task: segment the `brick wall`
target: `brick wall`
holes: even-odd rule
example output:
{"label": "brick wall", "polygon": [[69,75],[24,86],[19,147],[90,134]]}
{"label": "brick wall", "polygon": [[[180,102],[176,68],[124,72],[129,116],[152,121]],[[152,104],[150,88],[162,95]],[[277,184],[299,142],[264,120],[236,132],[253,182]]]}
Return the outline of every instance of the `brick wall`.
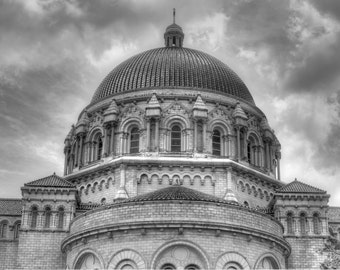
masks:
{"label": "brick wall", "polygon": [[0,240],[0,270],[5,269],[16,268],[16,264],[18,251],[18,241],[10,240]]}
{"label": "brick wall", "polygon": [[18,257],[18,269],[65,269],[64,259],[60,248],[61,242],[68,234],[64,232],[49,232],[29,231],[27,232],[23,231],[20,236],[19,244]]}
{"label": "brick wall", "polygon": [[222,233],[217,237],[212,231],[204,230],[200,231],[196,230],[184,230],[183,235],[178,235],[177,231],[173,229],[156,229],[154,230],[148,230],[145,235],[141,235],[140,231],[135,230],[131,230],[114,234],[112,239],[105,237],[92,240],[85,244],[79,243],[67,252],[67,263],[68,267],[73,267],[80,253],[88,251],[97,254],[105,268],[107,267],[115,254],[122,250],[131,250],[139,254],[144,260],[146,265],[149,269],[154,266],[151,262],[156,262],[161,258],[157,258],[157,251],[161,250],[166,244],[190,244],[203,252],[204,256],[208,258],[208,267],[214,269],[216,263],[221,256],[229,252],[243,256],[246,260],[251,270],[255,266],[259,259],[267,254],[276,257],[281,267],[285,269],[285,259],[281,250],[276,247],[272,248],[260,241],[255,240],[249,241],[243,235],[228,233]]}
{"label": "brick wall", "polygon": [[227,205],[202,202],[188,202],[170,201],[167,202],[126,203],[113,205],[111,209],[102,208],[93,210],[74,219],[71,224],[70,230],[71,234],[83,231],[97,228],[101,226],[130,222],[135,223],[149,221],[149,222],[164,221],[203,222],[209,223],[213,222],[217,223],[237,225],[247,227],[252,230],[256,229],[265,232],[271,233],[282,238],[283,230],[281,225],[275,220],[266,215],[255,212],[242,207]]}
{"label": "brick wall", "polygon": [[321,255],[320,251],[324,246],[324,239],[320,238],[306,237],[287,237],[286,240],[291,244],[292,248],[292,252],[288,260],[288,268],[320,269],[320,263],[322,263],[326,257],[326,255]]}

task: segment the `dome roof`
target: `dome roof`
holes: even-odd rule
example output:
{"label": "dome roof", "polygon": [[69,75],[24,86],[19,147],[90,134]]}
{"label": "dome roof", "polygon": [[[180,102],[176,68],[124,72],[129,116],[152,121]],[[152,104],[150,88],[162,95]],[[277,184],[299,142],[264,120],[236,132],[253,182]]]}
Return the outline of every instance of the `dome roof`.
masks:
{"label": "dome roof", "polygon": [[195,190],[185,187],[178,185],[174,185],[168,187],[134,197],[125,200],[122,202],[132,202],[155,201],[166,201],[170,200],[187,201],[198,201],[211,202],[229,204],[234,204],[238,205],[238,202],[230,202],[223,199]]}
{"label": "dome roof", "polygon": [[170,25],[166,28],[166,32],[173,31],[178,31],[182,33],[183,33],[183,31],[181,27],[175,23],[174,23]]}
{"label": "dome roof", "polygon": [[142,89],[202,89],[211,90],[227,94],[256,105],[248,89],[241,79],[226,65],[214,57],[200,51],[181,47],[164,47],[146,51],[130,58],[119,65],[110,72],[98,87],[92,99],[93,103],[117,93]]}

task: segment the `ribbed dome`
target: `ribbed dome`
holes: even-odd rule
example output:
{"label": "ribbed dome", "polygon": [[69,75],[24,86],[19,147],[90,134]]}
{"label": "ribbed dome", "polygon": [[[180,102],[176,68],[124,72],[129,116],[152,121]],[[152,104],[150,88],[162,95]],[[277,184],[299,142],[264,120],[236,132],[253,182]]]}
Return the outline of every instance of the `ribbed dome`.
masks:
{"label": "ribbed dome", "polygon": [[165,47],[146,51],[130,58],[119,65],[111,71],[99,86],[92,99],[92,103],[117,93],[121,93],[127,91],[143,89],[160,89],[164,88],[177,89],[189,88],[192,89],[206,89],[225,93],[244,100],[254,104],[254,101],[248,89],[241,79],[226,65],[217,59],[205,53],[196,50],[180,47]]}

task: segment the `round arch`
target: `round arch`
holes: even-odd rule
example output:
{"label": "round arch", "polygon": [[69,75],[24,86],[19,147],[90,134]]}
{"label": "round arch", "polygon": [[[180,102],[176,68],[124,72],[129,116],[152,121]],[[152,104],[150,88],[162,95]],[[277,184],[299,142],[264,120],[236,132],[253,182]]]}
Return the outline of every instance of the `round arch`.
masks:
{"label": "round arch", "polygon": [[103,269],[104,267],[103,259],[96,250],[95,250],[91,248],[88,248],[84,249],[80,252],[78,254],[74,260],[72,265],[72,269],[82,269],[81,267],[85,264],[92,264],[91,266],[92,268],[90,269]]}
{"label": "round arch", "polygon": [[121,124],[119,128],[119,132],[129,132],[133,127],[137,127],[139,130],[143,128],[144,124],[142,120],[139,118],[135,117],[131,117],[124,120]]}
{"label": "round arch", "polygon": [[169,128],[170,129],[173,124],[179,123],[183,129],[181,130],[186,129],[190,127],[190,124],[188,120],[184,117],[180,115],[172,115],[170,116],[169,116],[163,120],[163,124],[165,128]]}
{"label": "round arch", "polygon": [[127,262],[129,262],[138,269],[147,269],[147,266],[144,258],[139,253],[134,250],[130,249],[124,249],[119,251],[112,255],[107,266],[107,269],[119,269],[123,267],[122,263]]}
{"label": "round arch", "polygon": [[260,139],[261,137],[259,133],[255,130],[254,129],[250,129],[247,133],[247,140],[249,140],[251,136],[252,137],[257,141],[255,141],[259,146],[263,146],[262,140]]}
{"label": "round arch", "polygon": [[[194,264],[199,266],[203,269],[209,270],[210,266],[208,257],[202,248],[196,244],[192,242],[188,241],[183,241],[175,240],[170,242],[166,243],[159,247],[152,257],[151,262],[151,269],[159,269],[163,265],[167,263],[175,264],[179,259],[174,255],[171,257],[162,258],[166,252],[173,254],[176,254],[176,250],[177,248],[181,249],[186,248],[192,253],[187,257],[193,258],[198,255],[200,261],[196,260],[195,262],[190,262],[183,258],[183,262],[189,265]],[[181,254],[184,252],[180,252]]]}
{"label": "round arch", "polygon": [[258,258],[255,264],[254,269],[281,269],[281,265],[277,257],[272,253],[264,253]]}
{"label": "round arch", "polygon": [[220,119],[215,119],[211,121],[208,127],[208,130],[212,131],[211,132],[215,129],[220,129],[218,130],[222,131],[223,135],[231,135],[232,133],[232,129],[227,122]]}
{"label": "round arch", "polygon": [[220,256],[217,260],[215,269],[224,269],[226,265],[230,264],[234,264],[237,265],[243,269],[248,270],[248,269],[251,270],[250,265],[245,257],[239,253],[235,252],[228,252],[221,255]]}
{"label": "round arch", "polygon": [[103,132],[102,128],[97,126],[95,127],[94,127],[89,131],[87,136],[86,141],[93,141],[95,136],[97,136],[98,133],[100,133],[102,137]]}

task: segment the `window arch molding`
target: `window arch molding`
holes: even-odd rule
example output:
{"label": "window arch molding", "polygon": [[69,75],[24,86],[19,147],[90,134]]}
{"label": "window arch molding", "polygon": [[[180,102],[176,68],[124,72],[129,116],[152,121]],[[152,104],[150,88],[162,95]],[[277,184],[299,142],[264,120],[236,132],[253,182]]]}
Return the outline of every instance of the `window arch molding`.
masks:
{"label": "window arch molding", "polygon": [[87,249],[83,249],[76,257],[73,262],[73,265],[71,269],[78,269],[76,268],[80,265],[79,264],[84,257],[85,256],[90,255],[90,254],[96,257],[96,260],[97,258],[99,262],[101,267],[100,268],[100,269],[104,269],[104,261],[101,255],[95,249],[91,248],[85,248]]}
{"label": "window arch molding", "polygon": [[263,144],[260,138],[261,138],[257,131],[253,130],[249,130],[247,134],[247,141],[246,139],[247,145],[247,159],[250,164],[257,166],[263,166],[263,158],[264,160],[263,153]]}
{"label": "window arch molding", "polygon": [[301,235],[306,235],[308,231],[309,227],[308,229],[308,222],[307,220],[308,216],[306,212],[305,211],[301,211],[298,216],[299,222],[299,231]]}
{"label": "window arch molding", "polygon": [[121,133],[119,142],[121,154],[130,153],[131,146],[131,142],[134,138],[131,138],[131,132],[135,130],[134,134],[138,136],[135,139],[135,148],[139,150],[138,151],[136,150],[132,152],[135,153],[139,152],[143,149],[143,145],[141,143],[141,135],[140,131],[146,126],[146,123],[145,123],[140,119],[136,117],[132,117],[128,119],[127,119],[120,124],[119,128],[119,132]]}
{"label": "window arch molding", "polygon": [[63,206],[58,206],[57,209],[57,215],[56,226],[58,229],[62,229],[64,228],[65,214],[65,207]]}
{"label": "window arch molding", "polygon": [[[227,136],[231,135],[231,129],[228,124],[220,120],[215,120],[214,122],[209,125],[209,129],[211,141],[210,145],[211,149],[211,153],[214,155],[221,156],[230,156],[231,154],[231,137],[230,140],[226,140]],[[215,137],[217,132],[219,133],[219,138]],[[218,150],[218,145],[220,145],[219,149]]]}
{"label": "window arch molding", "polygon": [[0,239],[7,238],[8,238],[9,225],[9,221],[6,219],[0,221]]}
{"label": "window arch molding", "polygon": [[267,253],[262,254],[257,260],[254,266],[255,266],[254,269],[262,269],[261,263],[263,260],[264,259],[269,259],[272,263],[274,267],[273,269],[281,269],[282,267],[277,257],[272,253],[265,252]]}
{"label": "window arch molding", "polygon": [[37,205],[33,205],[30,207],[30,211],[29,226],[32,228],[36,228],[38,225],[38,219],[39,207]]}
{"label": "window arch molding", "polygon": [[220,129],[220,130],[223,134],[224,135],[233,135],[232,132],[233,129],[231,127],[227,122],[220,119],[215,119],[210,122],[209,123],[207,128],[212,132],[214,128]]}
{"label": "window arch molding", "polygon": [[14,222],[13,227],[13,237],[14,239],[18,239],[19,238],[19,234],[21,226],[21,220],[18,220]]}
{"label": "window arch molding", "polygon": [[[87,139],[86,137],[86,142],[89,143],[88,150],[88,159],[87,157],[88,162],[90,162],[98,160],[101,155],[99,147],[99,140],[100,138],[102,145],[103,143],[103,139],[102,141],[103,134],[103,130],[102,128],[97,126],[98,127],[94,127],[88,134]],[[103,145],[100,147],[104,147]]]}
{"label": "window arch molding", "polygon": [[172,125],[177,122],[178,124],[179,122],[182,128],[182,129],[186,129],[190,127],[190,123],[188,119],[186,117],[179,115],[173,115],[169,116],[164,119],[163,120],[163,127],[168,129],[171,128]]}
{"label": "window arch molding", "polygon": [[248,270],[252,269],[250,267],[250,265],[246,258],[241,254],[237,252],[226,252],[219,256],[217,260],[216,261],[215,269],[224,269],[224,266],[228,264],[229,263],[235,263],[241,266],[242,268],[243,269]]}
{"label": "window arch molding", "polygon": [[210,265],[208,257],[204,250],[201,247],[194,243],[190,241],[186,240],[173,240],[166,243],[162,245],[162,246],[158,248],[158,250],[154,253],[150,262],[151,269],[158,269],[158,261],[160,256],[163,252],[169,248],[180,245],[187,246],[193,249],[198,253],[200,254],[202,261],[205,265],[201,268],[209,270],[211,268]]}
{"label": "window arch molding", "polygon": [[289,234],[294,234],[294,222],[295,216],[293,212],[291,211],[287,211],[285,217],[286,217],[287,231],[286,233]]}
{"label": "window arch molding", "polygon": [[45,207],[44,205],[44,215],[43,213],[44,219],[44,228],[50,228],[52,224],[52,207],[50,205],[46,205]]}
{"label": "window arch molding", "polygon": [[146,121],[142,121],[140,118],[134,117],[130,117],[132,118],[128,118],[124,120],[123,120],[119,127],[119,132],[123,132],[125,133],[129,132],[134,125],[138,127],[138,129],[141,129],[146,126]]}
{"label": "window arch molding", "polygon": [[146,261],[141,254],[136,251],[132,249],[122,249],[112,255],[106,267],[106,269],[117,269],[118,266],[124,261],[130,261],[134,262],[138,269],[147,269],[147,266]]}

